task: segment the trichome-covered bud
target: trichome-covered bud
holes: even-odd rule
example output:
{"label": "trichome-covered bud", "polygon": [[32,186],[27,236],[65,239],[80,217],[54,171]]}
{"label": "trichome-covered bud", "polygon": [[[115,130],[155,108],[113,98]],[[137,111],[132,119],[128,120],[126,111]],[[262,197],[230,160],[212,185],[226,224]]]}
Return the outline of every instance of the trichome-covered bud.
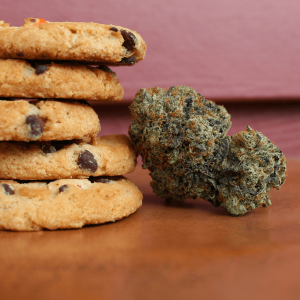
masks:
{"label": "trichome-covered bud", "polygon": [[286,179],[286,165],[287,161],[281,150],[270,141],[267,137],[255,130],[247,126],[245,130],[234,135],[230,143],[227,157],[220,168],[217,180],[218,200],[219,204],[231,214],[236,216],[244,214],[249,211],[262,206],[267,206],[271,204],[269,192],[272,187],[279,189]]}
{"label": "trichome-covered bud", "polygon": [[230,116],[224,107],[220,106],[198,94],[191,88],[183,86],[173,86],[169,90],[158,88],[142,89],[137,93],[133,102],[130,107],[132,121],[128,131],[135,149],[143,158],[143,168],[149,168],[152,179],[151,185],[154,191],[158,196],[171,200],[183,200],[187,198],[202,198],[210,202],[214,205],[224,207],[232,216],[239,216],[258,207],[271,205],[269,192],[272,187],[279,189],[285,180],[286,164],[286,159],[280,150],[262,134],[247,126],[245,130],[235,135],[231,138],[226,135],[231,125]]}
{"label": "trichome-covered bud", "polygon": [[153,181],[151,185],[158,196],[169,199],[203,198],[215,204],[217,197],[216,180],[220,166],[226,158],[228,152],[230,139],[226,135],[231,125],[230,116],[224,107],[206,99],[191,88],[184,86],[173,86],[169,90],[159,88],[141,89],[136,95],[134,101],[130,107],[132,118],[129,134],[136,150],[143,158],[143,168],[148,168]]}

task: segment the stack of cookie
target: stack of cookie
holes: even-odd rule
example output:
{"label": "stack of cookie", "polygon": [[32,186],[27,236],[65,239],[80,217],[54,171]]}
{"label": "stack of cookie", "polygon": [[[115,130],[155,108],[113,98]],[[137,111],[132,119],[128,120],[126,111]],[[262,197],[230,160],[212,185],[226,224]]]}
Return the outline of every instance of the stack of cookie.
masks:
{"label": "stack of cookie", "polygon": [[[97,224],[120,219],[134,212],[142,204],[142,194],[132,182],[121,176],[134,170],[136,165],[136,154],[127,135],[113,135],[96,137],[100,130],[100,123],[97,115],[87,101],[120,101],[123,97],[123,89],[115,73],[110,70],[106,65],[132,65],[144,58],[146,49],[145,41],[136,32],[117,26],[88,23],[51,23],[41,19],[29,18],[22,27],[12,27],[0,20],[0,179],[0,228],[12,230],[33,230],[67,228],[79,228],[86,224]],[[32,102],[25,99],[37,99]]]}

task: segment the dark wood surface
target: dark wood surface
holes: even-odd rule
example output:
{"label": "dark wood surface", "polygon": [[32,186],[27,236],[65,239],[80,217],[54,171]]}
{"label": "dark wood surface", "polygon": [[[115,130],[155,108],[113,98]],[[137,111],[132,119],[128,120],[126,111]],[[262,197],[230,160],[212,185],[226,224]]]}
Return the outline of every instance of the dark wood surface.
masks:
{"label": "dark wood surface", "polygon": [[222,299],[226,300],[265,299],[300,299],[300,161],[289,161],[288,166],[288,179],[279,191],[273,190],[271,194],[272,206],[258,209],[240,218],[230,217],[222,208],[215,208],[210,204],[202,200],[188,200],[180,205],[170,206],[153,194],[149,185],[150,179],[147,172],[139,167],[128,177],[138,185],[144,194],[143,206],[135,213],[128,218],[112,223],[96,226],[88,226],[78,230],[70,230],[31,232],[16,232],[0,231],[0,300],[15,299],[74,299]]}

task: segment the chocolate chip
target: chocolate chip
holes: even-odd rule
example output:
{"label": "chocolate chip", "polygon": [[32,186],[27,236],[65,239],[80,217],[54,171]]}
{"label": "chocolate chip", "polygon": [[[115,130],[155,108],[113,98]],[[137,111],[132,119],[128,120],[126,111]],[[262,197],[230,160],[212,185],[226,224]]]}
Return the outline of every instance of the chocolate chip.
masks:
{"label": "chocolate chip", "polygon": [[122,45],[123,46],[129,51],[130,51],[134,50],[135,46],[135,44],[136,38],[134,34],[125,30],[121,30],[121,33],[124,39],[124,41]]}
{"label": "chocolate chip", "polygon": [[6,184],[2,184],[2,185],[4,189],[5,194],[8,195],[13,195],[14,193],[14,191],[10,185]]}
{"label": "chocolate chip", "polygon": [[36,19],[30,19],[31,22],[36,22]]}
{"label": "chocolate chip", "polygon": [[122,58],[122,60],[118,63],[121,64],[135,64],[136,62],[135,56],[133,55],[127,58],[126,57]]}
{"label": "chocolate chip", "polygon": [[30,129],[29,136],[36,139],[40,137],[42,134],[43,133],[45,124],[41,117],[40,117],[36,115],[29,115],[26,119],[26,124],[29,125]]}
{"label": "chocolate chip", "polygon": [[104,183],[108,183],[111,181],[108,179],[103,178],[96,181],[97,182]]}
{"label": "chocolate chip", "polygon": [[44,154],[48,154],[57,152],[56,151],[56,148],[50,144],[42,144],[40,147]]}
{"label": "chocolate chip", "polygon": [[59,187],[59,193],[64,192],[67,190],[68,186],[67,185],[63,185]]}
{"label": "chocolate chip", "polygon": [[48,69],[49,68],[45,65],[39,64],[36,66],[35,74],[38,75],[45,73]]}
{"label": "chocolate chip", "polygon": [[115,32],[119,31],[118,30],[118,28],[114,27],[112,27],[109,29]]}
{"label": "chocolate chip", "polygon": [[118,80],[117,76],[116,75],[109,67],[102,65],[101,64],[98,68],[103,71],[108,72],[114,79]]}
{"label": "chocolate chip", "polygon": [[20,57],[24,56],[24,53],[23,52],[19,52],[15,54]]}
{"label": "chocolate chip", "polygon": [[112,73],[113,71],[108,67],[104,65],[99,65],[98,69],[99,69],[106,72]]}
{"label": "chocolate chip", "polygon": [[93,182],[108,183],[113,181],[113,180],[101,177],[91,177],[89,178],[90,182],[95,183]]}
{"label": "chocolate chip", "polygon": [[98,169],[98,165],[96,160],[94,159],[94,155],[90,152],[88,150],[84,150],[86,151],[80,153],[78,160],[78,165],[83,169],[88,170],[94,172]]}

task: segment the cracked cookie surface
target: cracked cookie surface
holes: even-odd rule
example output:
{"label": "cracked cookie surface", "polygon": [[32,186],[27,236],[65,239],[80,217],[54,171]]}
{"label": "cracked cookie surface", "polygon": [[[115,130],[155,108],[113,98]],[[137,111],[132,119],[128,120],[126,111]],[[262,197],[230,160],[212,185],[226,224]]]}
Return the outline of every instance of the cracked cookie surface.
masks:
{"label": "cracked cookie surface", "polygon": [[97,115],[93,108],[89,106],[87,102],[71,101],[55,101],[49,100],[33,101],[29,102],[24,100],[16,100],[12,101],[0,100],[0,141],[35,141],[64,140],[79,139],[91,137],[95,137],[100,131],[100,123]]}
{"label": "cracked cookie surface", "polygon": [[98,177],[89,179],[75,179],[57,180],[50,182],[41,182],[21,183],[10,180],[0,180],[0,229],[4,229],[18,231],[38,231],[44,228],[52,230],[58,229],[79,228],[88,224],[97,224],[119,220],[135,212],[142,204],[142,194],[139,190],[131,181],[124,177],[120,176],[119,177],[105,178]]}
{"label": "cracked cookie surface", "polygon": [[119,101],[123,99],[124,91],[115,73],[105,66],[93,67],[75,63],[43,61],[29,61],[17,59],[0,59],[0,97],[30,98],[34,99],[41,98],[67,99],[80,100],[82,99],[90,101],[96,100],[101,101]]}
{"label": "cracked cookie surface", "polygon": [[[122,64],[133,64],[143,59],[146,51],[146,44],[140,35],[135,31],[119,26],[94,23],[72,22],[48,22],[44,20],[36,18],[27,18],[23,27],[10,27],[8,23],[0,20],[0,58],[38,59],[61,60],[69,60],[87,63]],[[130,57],[131,61],[127,62]]]}
{"label": "cracked cookie surface", "polygon": [[136,154],[127,135],[110,135],[83,140],[38,142],[24,143],[26,142],[0,142],[0,178],[5,179],[34,180],[68,179],[71,178],[87,178],[90,176],[108,176],[123,175],[134,171],[136,164]]}

